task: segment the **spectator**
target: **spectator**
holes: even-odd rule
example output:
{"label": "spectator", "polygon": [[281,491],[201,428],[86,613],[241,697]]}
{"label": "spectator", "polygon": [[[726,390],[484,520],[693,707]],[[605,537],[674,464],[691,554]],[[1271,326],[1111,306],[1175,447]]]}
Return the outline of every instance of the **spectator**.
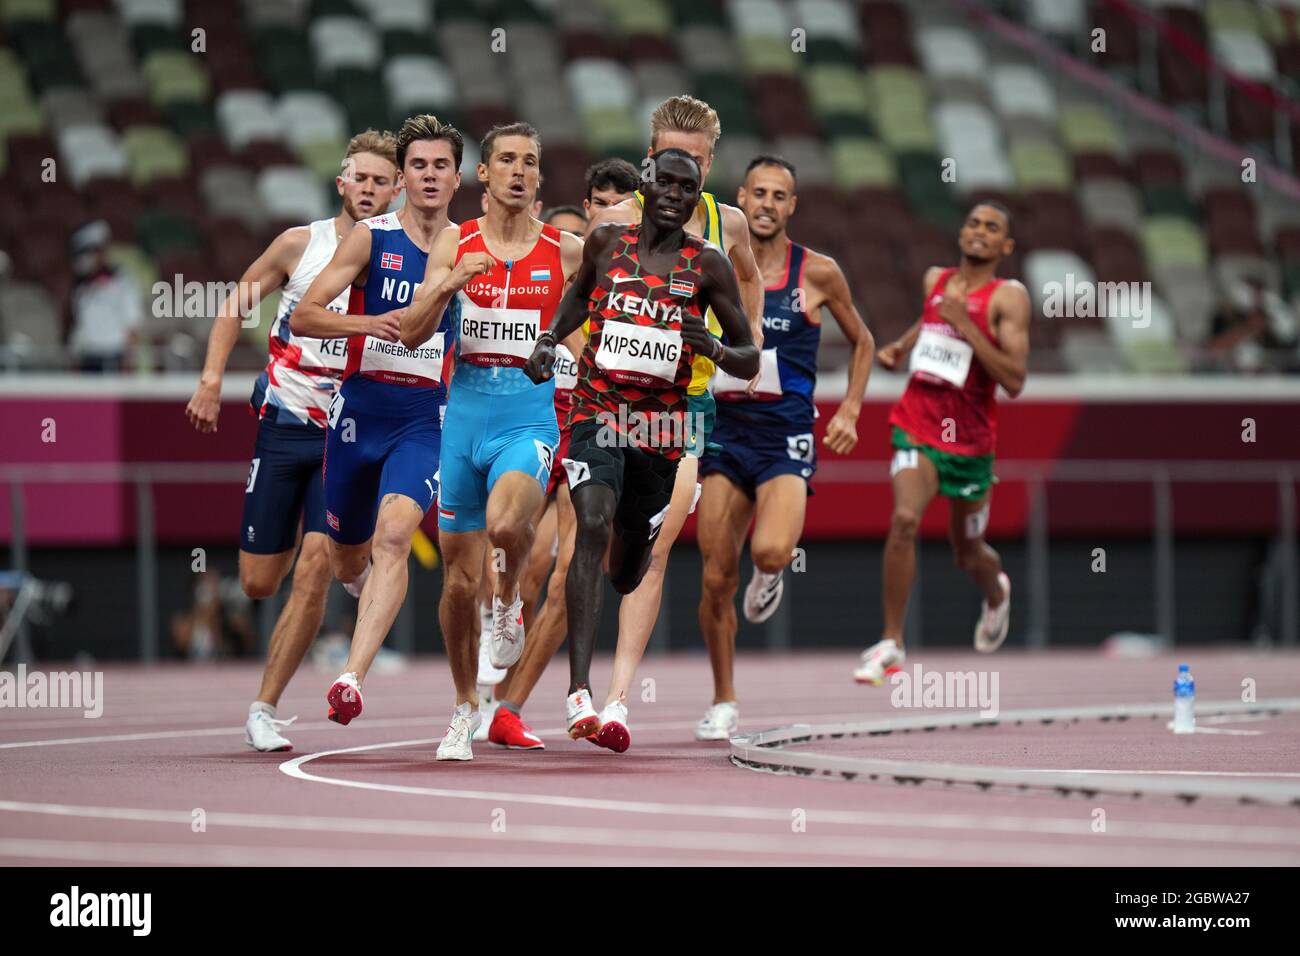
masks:
{"label": "spectator", "polygon": [[254,631],[247,610],[247,603],[236,586],[234,594],[222,592],[232,590],[223,586],[223,579],[217,570],[207,570],[195,575],[191,608],[174,614],[171,621],[171,633],[173,646],[180,656],[193,660],[208,660],[224,657],[240,657],[250,653],[254,644]]}
{"label": "spectator", "polygon": [[69,239],[69,251],[74,273],[71,306],[73,324],[69,346],[77,367],[87,372],[115,372],[122,370],[125,354],[133,343],[144,316],[141,291],[130,275],[110,264],[106,254],[111,235],[108,224],[101,219],[79,227]]}
{"label": "spectator", "polygon": [[1236,283],[1227,293],[1214,318],[1208,349],[1213,368],[1240,373],[1295,371],[1299,366],[1296,351],[1300,336],[1295,314],[1279,296],[1254,279]]}

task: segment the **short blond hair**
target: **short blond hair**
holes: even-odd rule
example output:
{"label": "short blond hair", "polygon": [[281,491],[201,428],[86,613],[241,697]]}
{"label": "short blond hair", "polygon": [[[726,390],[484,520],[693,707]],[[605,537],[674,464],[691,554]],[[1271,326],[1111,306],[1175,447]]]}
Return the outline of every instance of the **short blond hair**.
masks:
{"label": "short blond hair", "polygon": [[721,124],[717,113],[708,103],[688,95],[677,95],[667,99],[656,108],[651,117],[651,148],[655,150],[659,134],[666,132],[703,133],[709,137],[711,153],[721,133]]}
{"label": "short blond hair", "polygon": [[396,141],[392,133],[385,131],[379,131],[372,129],[368,129],[363,132],[356,134],[349,140],[343,161],[343,165],[346,170],[348,159],[359,153],[370,153],[380,156],[396,166]]}

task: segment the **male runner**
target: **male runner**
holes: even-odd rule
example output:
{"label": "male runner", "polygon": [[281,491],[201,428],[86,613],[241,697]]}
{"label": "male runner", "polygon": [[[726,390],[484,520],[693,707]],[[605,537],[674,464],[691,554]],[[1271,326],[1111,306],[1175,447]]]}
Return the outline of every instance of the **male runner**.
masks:
{"label": "male runner", "polygon": [[582,241],[532,217],[529,207],[537,190],[541,147],[537,131],[525,122],[495,127],[483,139],[478,175],[489,196],[486,216],[442,232],[429,257],[424,289],[402,321],[403,342],[418,341],[427,336],[445,307],[454,300],[459,308],[454,372],[449,397],[438,506],[440,539],[446,568],[439,617],[454,665],[458,706],[448,738],[461,759],[472,759],[471,738],[481,721],[475,684],[476,589],[489,541],[496,556],[490,662],[496,668],[516,663],[525,644],[518,582],[533,539],[533,520],[540,510],[558,436],[551,380],[535,385],[521,371],[538,333],[549,326],[566,281],[580,264]]}
{"label": "male runner", "polygon": [[931,267],[924,277],[925,302],[920,320],[902,337],[878,351],[880,365],[893,371],[910,352],[910,383],[890,414],[894,455],[891,467],[894,508],[884,554],[883,585],[884,625],[881,640],[864,651],[854,679],[877,685],[904,661],[904,618],[915,571],[915,544],[922,515],[937,493],[950,501],[949,534],[957,566],[975,580],[985,599],[973,636],[976,650],[996,651],[1008,633],[1011,585],[996,552],[983,540],[988,521],[996,434],[996,390],[1000,384],[1013,399],[1022,392],[1028,370],[1030,299],[1021,282],[995,278],[997,266],[1014,248],[1010,213],[997,202],[981,202],[972,208],[959,234],[960,264],[957,268]]}
{"label": "male runner", "polygon": [[[537,382],[550,380],[557,341],[577,330],[590,313],[590,333],[579,362],[578,380],[572,396],[570,451],[564,461],[577,520],[575,552],[566,584],[570,640],[570,684],[565,713],[571,738],[598,736],[598,742],[618,752],[627,750],[626,707],[617,699],[599,717],[590,702],[589,671],[601,600],[600,574],[607,547],[610,582],[624,596],[637,588],[651,560],[651,549],[669,511],[678,464],[687,446],[699,440],[687,397],[696,353],[708,354],[713,362],[744,378],[757,374],[760,354],[751,339],[734,274],[722,251],[685,231],[700,197],[703,168],[686,150],[669,148],[651,154],[653,175],[643,183],[644,215],[640,225],[611,224],[590,235],[577,276],[565,296],[551,330],[540,337],[524,371]],[[709,335],[702,313],[711,307],[733,347]]]}
{"label": "male runner", "polygon": [[[226,298],[215,318],[200,380],[185,415],[199,432],[217,431],[221,385],[228,358],[240,335],[241,318],[276,288],[285,288],[269,336],[270,358],[251,395],[251,406],[260,421],[243,505],[239,567],[242,587],[249,598],[262,599],[274,595],[298,556],[290,596],[274,627],[259,694],[249,708],[245,742],[258,751],[288,751],[292,745],[278,730],[292,721],[279,721],[275,712],[281,695],[320,628],[330,576],[321,472],[327,408],[344,370],[346,340],[299,337],[290,328],[289,316],[346,233],[358,220],[384,212],[400,188],[392,135],[369,130],[350,139],[336,183],[343,207],[336,217],[285,230],[241,276],[237,294]],[[327,306],[336,314],[347,310],[347,295],[341,294]],[[301,550],[297,549],[301,523]]]}
{"label": "male runner", "polygon": [[[362,585],[356,624],[345,670],[327,692],[330,719],[345,725],[363,713],[362,683],[404,600],[411,538],[435,498],[441,433],[440,410],[446,396],[443,367],[451,330],[448,316],[418,342],[398,343],[401,320],[424,276],[428,248],[448,224],[447,209],[459,184],[463,142],[459,132],[431,115],[409,117],[397,135],[397,153],[408,201],[399,212],[365,220],[353,229],[292,316],[293,329],[318,334],[330,329],[349,333],[346,377],[330,408],[324,494],[333,568],[341,581]],[[321,304],[352,287],[349,316],[332,316]]]}
{"label": "male runner", "polygon": [[823,307],[827,307],[853,349],[846,396],[827,427],[823,442],[835,454],[848,454],[857,443],[857,421],[872,362],[874,341],[853,303],[845,277],[834,260],[789,240],[786,227],[797,205],[795,166],[778,157],[762,154],[751,161],[737,199],[748,220],[755,257],[764,279],[764,344],[758,385],[751,396],[746,382],[720,372],[714,379],[713,392],[718,404],[714,436],[722,451],[702,457],[703,491],[699,506],[698,537],[703,563],[699,624],[710,652],[715,684],[714,704],[696,729],[697,740],[726,740],[738,731],[738,707],[733,680],[739,559],[752,518],[754,525],[750,548],[755,572],[743,598],[745,618],[757,624],[767,620],[778,606],[783,590],[782,574],[802,533],[807,497],[817,458],[813,438],[817,357]]}
{"label": "male runner", "polygon": [[[618,646],[607,703],[612,703],[623,697],[648,642],[659,613],[667,558],[697,498],[698,456],[704,452],[716,409],[708,387],[715,365],[705,354],[697,355],[688,393],[691,414],[706,422],[697,447],[689,448],[677,471],[673,505],[654,545],[651,562],[639,588],[620,603]],[[741,210],[718,202],[711,193],[703,192],[694,215],[685,227],[687,232],[722,248],[733,265],[754,344],[762,346],[762,278],[753,257],[748,226]],[[659,105],[651,116],[651,144],[648,153],[665,148],[686,149],[700,166],[703,177],[708,178],[721,128],[717,113],[706,103],[685,95],[671,97]],[[588,234],[605,222],[634,223],[641,220],[641,199],[637,198],[595,213]],[[721,330],[711,312],[705,315],[710,334],[720,336]]]}
{"label": "male runner", "polygon": [[[521,718],[521,709],[544,670],[565,638],[567,619],[564,594],[567,571],[573,555],[576,522],[562,462],[567,453],[570,431],[567,423],[572,389],[576,386],[577,364],[574,354],[580,354],[587,334],[581,329],[557,346],[554,369],[556,414],[560,427],[560,439],[547,489],[547,509],[541,521],[521,587],[527,616],[529,599],[540,595],[547,572],[551,572],[545,603],[538,611],[523,656],[496,688],[496,701],[489,701],[485,714],[491,719],[484,736],[494,744],[512,749],[544,749],[544,743]],[[587,169],[583,210],[588,213],[633,197],[641,181],[636,169],[625,160],[615,158],[598,161]],[[480,665],[480,684],[485,669]]]}

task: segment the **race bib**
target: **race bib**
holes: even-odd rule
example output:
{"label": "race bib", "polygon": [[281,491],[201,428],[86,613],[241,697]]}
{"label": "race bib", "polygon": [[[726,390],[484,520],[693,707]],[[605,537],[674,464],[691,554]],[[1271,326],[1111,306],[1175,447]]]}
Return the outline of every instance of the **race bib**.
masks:
{"label": "race bib", "polygon": [[[776,347],[762,350],[760,365],[759,381],[753,399],[770,401],[778,399],[783,395],[780,378]],[[731,375],[719,367],[713,380],[712,390],[715,398],[722,400],[745,400],[752,397],[747,394],[748,381]]]}
{"label": "race bib", "polygon": [[440,382],[445,354],[445,332],[437,332],[416,349],[408,349],[399,342],[389,342],[366,335],[359,371],[364,376],[396,384],[411,386],[436,386]]}
{"label": "race bib", "polygon": [[536,309],[487,308],[477,305],[462,293],[459,335],[459,351],[461,360],[477,366],[522,368],[532,353],[540,330],[540,311]]}
{"label": "race bib", "polygon": [[910,374],[920,374],[941,380],[960,388],[964,386],[970,369],[974,348],[963,339],[923,328],[910,356]]}
{"label": "race bib", "polygon": [[650,387],[670,387],[675,381],[682,352],[681,331],[640,326],[625,322],[610,321],[605,324],[599,349],[594,360],[614,383]]}
{"label": "race bib", "polygon": [[576,386],[577,382],[577,362],[569,350],[562,344],[556,344],[556,357],[553,369],[557,400],[563,401]]}

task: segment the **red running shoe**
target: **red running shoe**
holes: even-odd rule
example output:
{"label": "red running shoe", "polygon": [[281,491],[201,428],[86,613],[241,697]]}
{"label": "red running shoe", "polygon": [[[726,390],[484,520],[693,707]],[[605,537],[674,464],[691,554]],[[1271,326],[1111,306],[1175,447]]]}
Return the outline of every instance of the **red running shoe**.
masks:
{"label": "red running shoe", "polygon": [[327,694],[327,701],[329,705],[327,718],[344,726],[363,713],[363,704],[361,692],[355,673],[349,672],[341,675],[332,686]]}
{"label": "red running shoe", "polygon": [[532,750],[546,748],[542,739],[532,732],[532,728],[521,720],[520,716],[505,707],[498,706],[489,729],[488,740],[492,744],[510,749]]}

